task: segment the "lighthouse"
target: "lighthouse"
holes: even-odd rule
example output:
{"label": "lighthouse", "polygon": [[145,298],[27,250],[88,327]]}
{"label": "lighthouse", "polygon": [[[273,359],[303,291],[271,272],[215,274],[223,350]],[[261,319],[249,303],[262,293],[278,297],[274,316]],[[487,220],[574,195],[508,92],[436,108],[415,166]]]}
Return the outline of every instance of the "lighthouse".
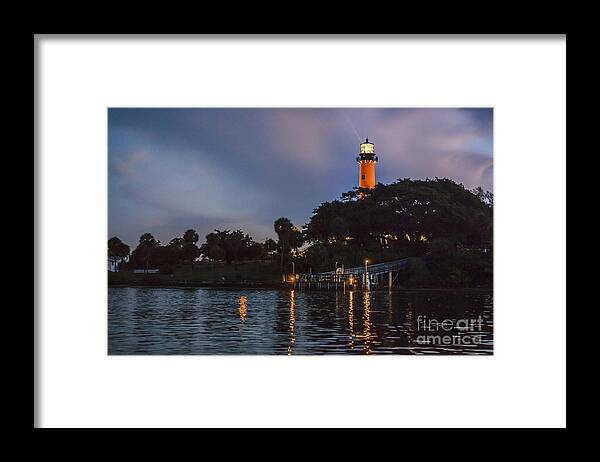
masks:
{"label": "lighthouse", "polygon": [[375,187],[375,165],[378,160],[377,156],[375,155],[374,144],[366,138],[365,142],[361,143],[360,146],[359,156],[355,159],[359,164],[359,188],[371,189]]}

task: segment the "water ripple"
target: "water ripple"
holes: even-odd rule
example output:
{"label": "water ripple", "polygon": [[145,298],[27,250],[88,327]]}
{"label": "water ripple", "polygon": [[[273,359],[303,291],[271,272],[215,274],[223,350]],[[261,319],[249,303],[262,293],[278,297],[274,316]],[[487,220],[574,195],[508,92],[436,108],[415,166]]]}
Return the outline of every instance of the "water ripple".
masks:
{"label": "water ripple", "polygon": [[[493,307],[491,294],[443,291],[395,292],[321,292],[248,289],[166,288],[109,288],[108,300],[109,354],[119,355],[138,354],[168,355],[209,354],[285,354],[289,355],[324,354],[430,354],[445,355],[468,354],[488,355],[493,353]],[[465,331],[452,326],[460,320],[472,322],[471,328]]]}

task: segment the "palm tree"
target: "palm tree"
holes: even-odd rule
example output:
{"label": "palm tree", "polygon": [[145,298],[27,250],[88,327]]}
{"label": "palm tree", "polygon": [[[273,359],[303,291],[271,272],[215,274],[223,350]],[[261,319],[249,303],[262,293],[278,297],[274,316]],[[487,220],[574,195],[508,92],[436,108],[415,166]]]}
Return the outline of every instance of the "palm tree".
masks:
{"label": "palm tree", "polygon": [[284,258],[284,254],[288,251],[290,243],[290,237],[294,228],[292,223],[289,219],[284,217],[281,217],[274,221],[274,229],[278,236],[278,241],[280,253],[280,259],[281,271],[283,274]]}

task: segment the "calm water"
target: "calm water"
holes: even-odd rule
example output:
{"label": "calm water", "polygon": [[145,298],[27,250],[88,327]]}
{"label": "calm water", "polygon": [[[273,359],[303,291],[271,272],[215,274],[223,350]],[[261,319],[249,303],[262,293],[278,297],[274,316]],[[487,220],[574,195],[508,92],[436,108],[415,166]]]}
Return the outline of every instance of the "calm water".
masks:
{"label": "calm water", "polygon": [[303,291],[247,289],[177,288],[108,288],[108,354],[181,354],[454,354],[493,354],[493,314],[491,294],[439,291],[424,292],[378,291],[367,292]]}

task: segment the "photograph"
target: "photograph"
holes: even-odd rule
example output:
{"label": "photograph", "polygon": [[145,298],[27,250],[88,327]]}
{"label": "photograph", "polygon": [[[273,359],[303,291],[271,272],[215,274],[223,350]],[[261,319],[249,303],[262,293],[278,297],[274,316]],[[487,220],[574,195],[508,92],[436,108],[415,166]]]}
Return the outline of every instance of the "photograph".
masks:
{"label": "photograph", "polygon": [[108,230],[107,234],[108,328],[108,355],[494,355],[493,154],[493,107],[424,107],[214,108],[108,107]]}

